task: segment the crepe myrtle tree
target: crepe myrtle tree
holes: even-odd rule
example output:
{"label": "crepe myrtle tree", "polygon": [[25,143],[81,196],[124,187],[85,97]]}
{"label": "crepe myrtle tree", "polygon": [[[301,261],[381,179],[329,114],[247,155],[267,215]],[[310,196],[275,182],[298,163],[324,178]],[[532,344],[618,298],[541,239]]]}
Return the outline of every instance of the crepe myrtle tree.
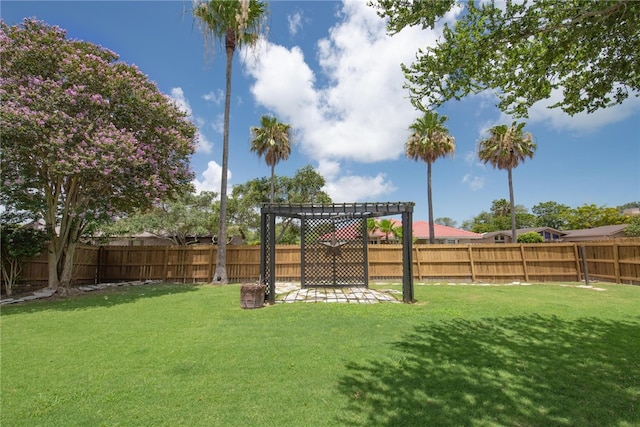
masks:
{"label": "crepe myrtle tree", "polygon": [[0,20],[0,54],[4,61],[0,74],[0,124],[1,160],[0,201],[7,209],[26,210],[35,218],[43,218],[51,237],[48,243],[48,287],[55,290],[70,285],[76,242],[90,226],[136,211],[148,209],[160,200],[169,199],[191,190],[192,173],[189,168],[189,160],[194,148],[196,130],[182,111],[135,67],[119,61],[116,53],[87,42],[68,39],[64,30],[32,19],[25,19],[21,25],[10,26]]}

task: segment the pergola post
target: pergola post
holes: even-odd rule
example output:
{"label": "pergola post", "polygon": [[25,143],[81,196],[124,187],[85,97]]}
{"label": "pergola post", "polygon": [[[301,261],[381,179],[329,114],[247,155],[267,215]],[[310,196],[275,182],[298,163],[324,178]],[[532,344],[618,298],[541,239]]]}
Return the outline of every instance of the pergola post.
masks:
{"label": "pergola post", "polygon": [[403,257],[403,302],[407,303],[411,303],[415,302],[414,297],[413,274],[413,265],[412,258],[413,250],[412,246],[413,242],[412,231],[412,210],[408,210],[402,213],[402,227],[403,235],[402,239],[403,241],[402,245]]}
{"label": "pergola post", "polygon": [[269,281],[269,303],[271,304],[275,303],[276,283],[275,284],[276,276],[276,230],[275,223],[276,215],[272,213],[273,214],[269,214],[269,253],[270,251],[269,260],[269,270],[270,274]]}

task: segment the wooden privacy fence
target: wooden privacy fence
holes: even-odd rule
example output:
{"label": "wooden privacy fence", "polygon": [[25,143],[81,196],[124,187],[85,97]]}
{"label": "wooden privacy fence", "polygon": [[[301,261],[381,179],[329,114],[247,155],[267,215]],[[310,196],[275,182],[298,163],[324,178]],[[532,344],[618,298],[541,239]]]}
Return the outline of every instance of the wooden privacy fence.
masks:
{"label": "wooden privacy fence", "polygon": [[[626,241],[581,243],[515,244],[413,245],[413,274],[416,281],[440,280],[483,281],[579,281],[585,278],[584,265],[590,279],[619,283],[640,284],[640,239]],[[157,280],[170,282],[197,283],[209,282],[215,269],[216,246],[101,246],[80,246],[76,252],[73,280],[74,284],[99,283],[140,280]],[[381,245],[368,245],[369,280],[400,280],[402,276],[402,245]],[[258,282],[260,273],[260,246],[227,246],[227,275],[230,282]],[[278,245],[276,249],[276,277],[278,281],[300,281],[300,246]],[[22,281],[34,287],[41,287],[47,283],[47,262],[45,254],[24,266]]]}

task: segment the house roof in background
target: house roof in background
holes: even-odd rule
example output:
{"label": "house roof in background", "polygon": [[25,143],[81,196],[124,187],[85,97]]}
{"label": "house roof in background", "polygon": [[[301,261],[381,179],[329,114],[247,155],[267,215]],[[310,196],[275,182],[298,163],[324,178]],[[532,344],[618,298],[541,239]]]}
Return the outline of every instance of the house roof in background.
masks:
{"label": "house roof in background", "polygon": [[[446,226],[438,224],[434,224],[434,238],[441,239],[481,239],[483,235],[469,231]],[[320,236],[320,240],[348,240],[355,239],[361,236],[360,227],[356,224],[351,224]],[[413,222],[412,230],[413,238],[418,239],[429,239],[429,224],[426,220]],[[376,230],[368,235],[371,238],[387,239],[387,235],[380,230]],[[402,222],[395,219],[390,219],[394,227],[402,227]],[[393,239],[392,234],[388,238]]]}
{"label": "house roof in background", "polygon": [[619,233],[625,229],[629,224],[619,224],[617,225],[610,225],[586,229],[572,230],[568,230],[564,231],[565,235],[563,237],[567,238],[576,237],[588,237],[595,236],[600,237],[605,236],[610,236]]}
{"label": "house roof in background", "polygon": [[[556,229],[549,227],[536,227],[532,228],[528,228],[516,229],[516,236],[529,232],[536,232],[538,233],[546,231],[563,236],[568,232],[564,231],[560,231]],[[499,235],[511,236],[511,230],[498,230],[500,231],[489,232],[483,233],[483,238],[492,237]]]}
{"label": "house roof in background", "polygon": [[[462,238],[469,239],[480,239],[484,236],[481,234],[465,230],[438,224],[434,224],[434,238],[441,239],[458,239]],[[429,221],[414,221],[412,227],[412,234],[414,239],[427,239],[430,237],[429,230]],[[369,235],[373,237],[385,238],[385,233],[379,230],[377,230]],[[391,219],[395,227],[402,227],[402,222],[395,219]]]}
{"label": "house roof in background", "polygon": [[[434,237],[439,239],[456,238],[479,239],[483,237],[482,234],[477,233],[465,230],[438,224],[434,224]],[[413,223],[413,237],[421,239],[428,238],[430,237],[429,230],[429,222],[425,221],[417,221]]]}

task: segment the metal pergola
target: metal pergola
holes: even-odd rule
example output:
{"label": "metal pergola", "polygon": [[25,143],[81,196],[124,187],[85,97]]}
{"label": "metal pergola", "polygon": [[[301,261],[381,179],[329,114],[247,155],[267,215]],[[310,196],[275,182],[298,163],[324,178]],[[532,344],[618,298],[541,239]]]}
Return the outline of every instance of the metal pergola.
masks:
{"label": "metal pergola", "polygon": [[[276,261],[276,217],[301,219],[301,234],[305,235],[305,224],[307,220],[337,220],[347,218],[364,219],[395,215],[401,215],[402,220],[403,284],[403,303],[414,303],[412,249],[412,230],[413,202],[368,202],[366,203],[343,203],[321,204],[304,203],[298,204],[266,203],[261,206],[261,263],[260,268],[261,274],[260,281],[267,286],[267,299],[269,303],[275,303]],[[368,276],[368,264],[365,255],[364,264],[365,282]],[[366,253],[367,236],[365,227],[363,239]],[[301,250],[305,242],[301,241]],[[304,276],[301,282],[305,282]]]}

